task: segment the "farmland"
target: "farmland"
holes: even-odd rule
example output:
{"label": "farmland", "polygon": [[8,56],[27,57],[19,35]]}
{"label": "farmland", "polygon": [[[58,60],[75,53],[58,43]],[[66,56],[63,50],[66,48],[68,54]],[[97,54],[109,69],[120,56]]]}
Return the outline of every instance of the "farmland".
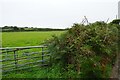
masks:
{"label": "farmland", "polygon": [[[16,34],[16,32],[10,36],[10,33],[7,34],[3,33],[3,47],[7,47],[5,46],[8,45],[8,47],[19,46],[30,46],[39,45],[43,43],[44,43],[45,40],[50,39],[45,43],[48,44],[47,51],[49,52],[50,56],[49,61],[50,66],[37,68],[31,68],[28,70],[22,70],[19,72],[11,72],[5,77],[16,78],[107,78],[111,76],[112,67],[114,66],[117,55],[117,48],[118,44],[117,40],[119,39],[118,36],[118,27],[119,25],[111,23],[108,24],[104,22],[96,22],[89,25],[74,24],[67,32],[55,32],[55,31],[51,33],[52,32],[40,32],[39,34],[36,32],[29,32],[27,33],[21,32],[21,35],[18,31]],[[16,65],[16,67],[19,67],[20,66],[15,64],[17,64],[17,63],[13,63]],[[58,36],[53,36],[53,39],[52,36],[54,34]],[[16,55],[14,55],[14,60],[16,57]],[[19,54],[18,57],[23,55]],[[29,61],[24,62],[23,60],[23,64]],[[24,57],[28,59],[30,57]],[[63,33],[65,34],[61,35],[59,35]],[[32,61],[36,61],[34,60],[32,59]],[[22,63],[18,62],[18,63],[22,64]],[[44,49],[40,50],[43,51],[43,50]],[[44,56],[43,53],[42,56]],[[41,38],[40,36],[41,34]]]}
{"label": "farmland", "polygon": [[57,36],[61,34],[62,33],[64,33],[64,31],[45,31],[41,32],[3,32],[2,35],[2,47],[10,47],[25,46],[33,46],[40,45],[46,40],[51,38],[53,34],[54,35],[58,35]]}
{"label": "farmland", "polygon": [[[48,39],[52,38],[52,35],[54,35],[58,36],[66,31],[42,31],[40,32],[3,32],[2,35],[2,47],[13,47],[28,46],[37,46],[43,44],[45,40],[46,41]],[[43,73],[42,71],[47,72],[47,70],[43,68],[42,69],[40,72],[40,69],[36,68],[32,69],[34,68],[30,69],[32,70],[32,72],[26,71],[22,71],[16,74],[16,72],[10,72],[8,76],[8,73],[6,77],[13,78],[13,77],[16,78],[21,78],[19,77],[23,78],[30,77],[28,78],[34,77],[38,77],[38,78],[42,77],[42,73]],[[36,74],[39,73],[39,75],[33,75],[35,72]],[[4,65],[9,63],[7,62],[5,63],[4,64]],[[19,56],[23,55],[21,54],[17,55]],[[14,58],[10,57],[8,58],[12,59]],[[3,57],[2,57],[3,59],[5,58]],[[27,62],[29,62],[28,60]],[[11,65],[12,67],[12,64]],[[4,79],[4,76],[3,77]]]}

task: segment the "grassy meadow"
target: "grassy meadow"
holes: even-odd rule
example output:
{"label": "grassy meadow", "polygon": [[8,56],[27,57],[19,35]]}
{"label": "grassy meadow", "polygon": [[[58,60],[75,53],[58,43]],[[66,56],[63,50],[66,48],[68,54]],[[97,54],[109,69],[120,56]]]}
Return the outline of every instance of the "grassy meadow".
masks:
{"label": "grassy meadow", "polygon": [[[48,39],[52,38],[52,35],[54,35],[58,36],[66,31],[42,31],[40,32],[3,32],[2,35],[2,47],[18,47],[22,46],[20,47],[27,46],[36,46],[40,45],[46,41]],[[29,70],[24,70],[17,72],[17,73],[13,71],[14,72],[5,73],[6,76],[3,76],[3,78],[39,78],[44,77],[51,76],[51,74],[44,76],[43,75],[47,74],[48,70],[45,70],[48,68],[39,68],[35,67],[37,68],[32,68]],[[3,63],[3,65],[8,64],[8,62],[4,62],[6,63]],[[26,63],[32,61],[30,60],[25,60],[27,61]],[[18,57],[22,56],[22,54],[19,54]],[[13,59],[13,57],[8,57],[11,59]],[[17,63],[22,64],[21,60],[20,62]],[[11,69],[14,64],[12,65],[11,63]],[[13,56],[13,54],[8,54],[11,55]],[[2,59],[5,59],[3,56]],[[34,55],[35,56],[30,56],[32,57],[36,56]],[[19,52],[22,53],[22,52],[23,51]],[[25,62],[25,61],[23,62],[24,64]]]}
{"label": "grassy meadow", "polygon": [[52,35],[57,35],[58,36],[63,33],[65,32],[63,31],[44,31],[40,32],[3,32],[2,35],[2,47],[12,47],[27,46],[36,46],[40,45],[46,40],[52,38]]}

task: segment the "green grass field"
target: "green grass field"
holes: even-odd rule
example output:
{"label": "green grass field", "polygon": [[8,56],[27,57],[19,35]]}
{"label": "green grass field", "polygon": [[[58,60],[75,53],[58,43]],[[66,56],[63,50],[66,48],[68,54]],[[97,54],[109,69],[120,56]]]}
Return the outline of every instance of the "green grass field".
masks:
{"label": "green grass field", "polygon": [[40,43],[42,43],[46,40],[51,38],[53,34],[54,35],[58,35],[57,36],[65,32],[63,31],[44,31],[42,32],[3,32],[2,35],[2,47],[11,47],[26,46],[37,46],[42,44]]}
{"label": "green grass field", "polygon": [[[2,47],[13,47],[28,46],[36,46],[40,45],[46,41],[48,39],[52,38],[52,35],[54,35],[58,36],[66,31],[43,31],[41,32],[3,32],[2,35]],[[9,72],[11,73],[5,74],[8,76],[3,76],[3,78],[38,78],[45,77],[49,76],[45,74],[47,74],[48,70],[45,70],[48,68],[43,69],[45,68],[36,68],[38,67],[34,68],[34,69],[32,68],[30,72],[28,70],[22,71],[17,72],[19,73],[13,72]],[[6,64],[8,64],[8,62],[3,63]],[[5,59],[3,56],[2,59]],[[51,77],[51,73],[49,74]],[[47,76],[44,76],[42,75],[46,75]],[[21,56],[20,53],[19,56]],[[9,58],[13,59],[10,57],[9,57]],[[25,62],[26,61],[22,62],[25,63]],[[44,71],[44,74],[43,73]]]}

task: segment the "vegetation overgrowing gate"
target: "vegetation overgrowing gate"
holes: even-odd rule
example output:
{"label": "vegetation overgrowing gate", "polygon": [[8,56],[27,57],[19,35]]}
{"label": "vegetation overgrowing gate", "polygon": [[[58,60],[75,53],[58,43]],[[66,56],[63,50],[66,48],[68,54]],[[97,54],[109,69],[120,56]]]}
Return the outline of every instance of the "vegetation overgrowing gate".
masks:
{"label": "vegetation overgrowing gate", "polygon": [[34,46],[22,47],[18,47],[4,48],[0,48],[0,56],[2,56],[2,60],[0,60],[1,63],[2,61],[2,72],[14,71],[19,70],[30,68],[34,67],[38,67],[48,65],[48,64],[50,61],[50,55],[48,49],[47,51],[47,46],[46,46],[40,45],[42,46]]}

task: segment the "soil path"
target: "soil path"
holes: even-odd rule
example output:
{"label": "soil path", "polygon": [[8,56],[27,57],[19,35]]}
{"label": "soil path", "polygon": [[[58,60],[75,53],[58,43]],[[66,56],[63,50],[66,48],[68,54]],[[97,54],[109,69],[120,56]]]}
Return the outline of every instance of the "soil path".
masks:
{"label": "soil path", "polygon": [[120,53],[117,58],[114,66],[112,70],[111,78],[118,78],[120,80]]}

